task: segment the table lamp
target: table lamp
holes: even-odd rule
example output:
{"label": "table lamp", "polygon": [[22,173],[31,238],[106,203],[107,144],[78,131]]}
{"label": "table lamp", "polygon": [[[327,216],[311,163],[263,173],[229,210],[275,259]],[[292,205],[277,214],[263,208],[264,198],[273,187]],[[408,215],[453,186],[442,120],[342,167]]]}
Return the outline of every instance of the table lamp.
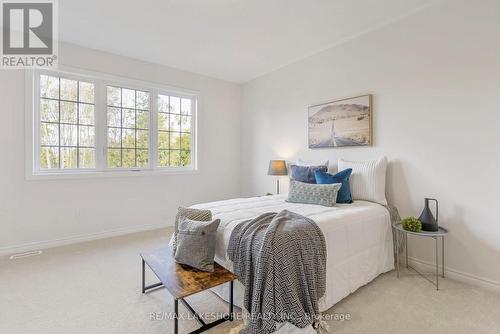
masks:
{"label": "table lamp", "polygon": [[279,181],[279,176],[282,176],[287,175],[287,170],[286,161],[284,160],[270,160],[268,171],[268,175],[277,176],[277,193],[278,195],[280,190]]}

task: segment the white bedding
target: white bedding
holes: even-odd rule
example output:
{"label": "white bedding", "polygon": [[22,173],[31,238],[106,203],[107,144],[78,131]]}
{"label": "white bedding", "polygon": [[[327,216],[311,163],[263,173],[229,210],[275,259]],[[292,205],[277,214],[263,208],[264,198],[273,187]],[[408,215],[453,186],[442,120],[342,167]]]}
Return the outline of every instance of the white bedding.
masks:
{"label": "white bedding", "polygon": [[[217,234],[216,261],[227,269],[232,270],[232,263],[228,258],[226,250],[232,230],[240,222],[257,216],[266,212],[278,212],[284,209],[295,212],[313,219],[321,229],[325,237],[327,249],[327,287],[325,295],[321,298],[319,303],[320,311],[325,311],[360,287],[370,282],[380,274],[394,269],[394,260],[391,225],[388,211],[381,205],[364,201],[356,201],[352,204],[340,204],[334,207],[328,207],[306,204],[289,203],[285,201],[287,195],[277,195],[248,198],[241,198],[195,205],[194,208],[212,210],[214,218],[219,218],[221,222]],[[286,324],[277,332],[285,332],[304,333],[311,332],[312,327],[300,329],[290,324]],[[243,286],[238,281],[235,285],[235,304],[242,307]],[[221,297],[228,301],[228,288],[224,285],[213,290]]]}

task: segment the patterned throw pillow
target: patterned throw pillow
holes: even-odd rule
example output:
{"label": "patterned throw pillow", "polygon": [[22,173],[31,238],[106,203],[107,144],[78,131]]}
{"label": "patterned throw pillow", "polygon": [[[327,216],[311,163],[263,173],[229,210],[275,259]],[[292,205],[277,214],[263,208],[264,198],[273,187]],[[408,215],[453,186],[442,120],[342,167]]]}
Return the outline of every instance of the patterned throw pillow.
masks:
{"label": "patterned throw pillow", "polygon": [[341,183],[327,184],[310,184],[291,180],[290,185],[287,202],[297,203],[314,204],[332,207],[336,202],[337,194],[342,185]]}
{"label": "patterned throw pillow", "polygon": [[191,208],[179,207],[178,212],[175,219],[175,229],[173,241],[173,254],[175,255],[176,250],[177,246],[178,228],[179,222],[185,218],[198,221],[212,221],[212,214],[210,210],[205,210],[195,209]]}
{"label": "patterned throw pillow", "polygon": [[185,218],[179,222],[178,229],[178,235],[177,246],[175,254],[175,261],[179,263],[188,265],[199,270],[213,272],[214,270],[214,264],[216,232],[220,222],[219,218],[213,221],[198,221],[187,219]]}

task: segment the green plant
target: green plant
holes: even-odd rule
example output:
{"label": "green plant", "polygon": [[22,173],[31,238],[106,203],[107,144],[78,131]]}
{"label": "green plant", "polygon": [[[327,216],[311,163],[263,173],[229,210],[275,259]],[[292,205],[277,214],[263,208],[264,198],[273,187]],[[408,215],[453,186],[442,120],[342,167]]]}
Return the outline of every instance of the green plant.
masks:
{"label": "green plant", "polygon": [[414,232],[420,232],[422,228],[422,224],[421,223],[417,218],[411,216],[402,220],[402,223],[403,229]]}

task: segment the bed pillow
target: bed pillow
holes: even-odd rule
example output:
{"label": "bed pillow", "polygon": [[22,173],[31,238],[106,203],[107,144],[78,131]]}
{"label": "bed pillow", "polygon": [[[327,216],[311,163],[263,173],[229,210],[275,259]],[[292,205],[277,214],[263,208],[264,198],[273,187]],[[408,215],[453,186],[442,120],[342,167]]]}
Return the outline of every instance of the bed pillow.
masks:
{"label": "bed pillow", "polygon": [[326,160],[316,161],[306,160],[298,158],[296,162],[296,165],[299,166],[326,166],[328,169],[329,161],[330,160]]}
{"label": "bed pillow", "polygon": [[323,165],[321,166],[304,166],[292,165],[290,166],[291,172],[291,176],[292,180],[293,180],[306,183],[312,183],[312,184],[316,183],[315,175],[315,171],[319,170],[325,172],[327,171],[328,167]]}
{"label": "bed pillow", "polygon": [[329,184],[312,184],[291,180],[289,190],[287,202],[296,203],[314,204],[326,206],[331,207],[335,205],[338,192],[342,185],[341,183]]}
{"label": "bed pillow", "polygon": [[203,271],[214,272],[214,263],[216,236],[217,229],[220,223],[219,219],[212,221],[198,221],[185,218],[179,222],[178,227],[177,246],[175,254],[175,261],[179,263],[188,265],[199,270]]}
{"label": "bed pillow", "polygon": [[387,205],[385,194],[387,161],[386,157],[382,157],[377,160],[369,161],[348,161],[341,159],[338,162],[338,169],[341,170],[352,168],[352,173],[350,179],[350,189],[353,200],[363,200],[375,202],[383,205]]}
{"label": "bed pillow", "polygon": [[173,250],[173,254],[175,255],[177,244],[178,225],[180,221],[186,218],[193,220],[200,221],[212,221],[212,214],[210,210],[204,210],[182,207],[178,207],[178,212],[175,218],[175,228],[174,235],[172,243]]}
{"label": "bed pillow", "polygon": [[353,169],[349,168],[344,170],[343,170],[334,175],[319,170],[315,171],[315,178],[317,184],[328,184],[341,183],[342,185],[339,191],[337,196],[336,203],[348,204],[352,203],[352,197],[349,184],[349,179]]}

